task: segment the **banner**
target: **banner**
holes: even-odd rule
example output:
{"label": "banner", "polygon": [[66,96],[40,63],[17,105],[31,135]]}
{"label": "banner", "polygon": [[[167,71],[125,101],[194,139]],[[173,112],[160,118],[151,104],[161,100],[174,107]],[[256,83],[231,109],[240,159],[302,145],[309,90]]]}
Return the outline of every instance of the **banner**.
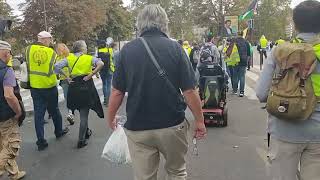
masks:
{"label": "banner", "polygon": [[225,21],[229,20],[231,21],[231,25],[232,31],[234,34],[237,34],[239,30],[239,21],[238,16],[225,16]]}

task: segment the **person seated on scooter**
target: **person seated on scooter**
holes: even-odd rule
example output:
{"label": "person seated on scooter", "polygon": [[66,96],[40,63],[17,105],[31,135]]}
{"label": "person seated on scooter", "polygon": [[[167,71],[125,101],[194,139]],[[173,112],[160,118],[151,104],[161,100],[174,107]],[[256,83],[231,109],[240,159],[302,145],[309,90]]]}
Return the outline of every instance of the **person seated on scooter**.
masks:
{"label": "person seated on scooter", "polygon": [[[226,83],[228,79],[228,75],[226,71],[226,66],[219,51],[217,47],[213,42],[214,42],[214,38],[209,36],[207,39],[207,41],[201,49],[201,56],[200,60],[197,65],[200,76],[199,81],[200,96],[202,94],[205,84],[205,80],[200,79],[204,76],[213,76],[222,75],[225,77],[225,81]],[[222,68],[223,74],[217,74],[217,72],[215,72],[215,68],[208,68],[210,65],[219,66]]]}

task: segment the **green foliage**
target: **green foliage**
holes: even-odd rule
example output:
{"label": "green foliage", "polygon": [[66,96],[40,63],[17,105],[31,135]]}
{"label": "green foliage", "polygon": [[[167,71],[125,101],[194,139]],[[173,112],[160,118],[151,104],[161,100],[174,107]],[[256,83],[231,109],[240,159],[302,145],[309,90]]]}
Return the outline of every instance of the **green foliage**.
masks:
{"label": "green foliage", "polygon": [[[53,1],[45,0],[48,30],[51,31],[57,41],[64,42],[69,44],[77,40],[81,39],[94,41],[95,37],[115,36],[121,39],[127,38],[133,30],[133,27],[131,21],[131,15],[122,5],[122,1],[120,0],[58,0]],[[35,40],[36,34],[45,29],[45,17],[43,0],[25,0],[27,1],[20,6],[24,9],[24,20],[22,24],[25,35],[27,40]]]}
{"label": "green foliage", "polygon": [[280,36],[282,37],[286,37],[285,30],[286,26],[289,24],[291,17],[292,13],[292,9],[290,7],[291,0],[264,0],[258,9],[258,14],[255,19],[256,31],[256,39],[258,39],[261,35],[265,35],[269,40],[277,40]]}
{"label": "green foliage", "polygon": [[101,39],[105,39],[108,37],[112,37],[116,40],[120,41],[121,40],[125,40],[131,37],[132,37],[132,32],[134,31],[133,18],[132,13],[130,12],[125,8],[123,6],[122,0],[101,0],[104,7],[106,7],[106,19],[104,24],[96,28],[98,38]]}

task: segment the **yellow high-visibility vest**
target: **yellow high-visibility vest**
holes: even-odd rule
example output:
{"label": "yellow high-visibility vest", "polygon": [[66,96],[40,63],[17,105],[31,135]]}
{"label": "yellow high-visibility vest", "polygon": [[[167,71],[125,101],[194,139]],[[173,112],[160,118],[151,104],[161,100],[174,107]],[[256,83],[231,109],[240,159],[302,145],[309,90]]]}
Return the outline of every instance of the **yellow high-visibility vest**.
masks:
{"label": "yellow high-visibility vest", "polygon": [[[320,97],[320,74],[318,71],[317,73],[313,73],[311,76],[311,79],[312,81],[315,94],[318,97]],[[320,62],[320,44],[318,44],[313,47],[319,64]]]}
{"label": "yellow high-visibility vest", "polygon": [[110,67],[109,67],[111,72],[113,73],[115,70],[115,65],[113,61],[113,49],[111,48],[105,48],[107,47],[98,49],[98,52],[103,53],[109,53],[110,55]]}
{"label": "yellow high-visibility vest", "polygon": [[[320,97],[320,72],[314,72],[311,74],[311,78],[313,86],[314,92],[317,97]],[[313,48],[315,52],[315,54],[317,58],[318,63],[320,63],[320,43],[315,45],[314,44]],[[292,43],[303,43],[303,40],[298,38],[296,38],[292,40]]]}
{"label": "yellow high-visibility vest", "polygon": [[42,45],[32,45],[27,47],[26,52],[26,60],[28,67],[28,71],[30,79],[30,84],[32,88],[43,89],[51,88],[57,85],[57,79],[56,75],[53,70],[56,57],[56,54],[53,49],[50,48]]}
{"label": "yellow high-visibility vest", "polygon": [[[66,80],[67,77],[70,77],[70,71],[71,69],[68,65],[66,68],[65,66],[62,70],[62,71],[66,76],[66,77],[62,75],[61,75],[59,79],[62,80]],[[56,62],[58,62],[66,58],[64,57],[62,57],[58,56],[56,60]],[[71,54],[70,52],[69,57]]]}
{"label": "yellow high-visibility vest", "polygon": [[261,38],[260,41],[261,48],[263,49],[267,48],[268,44],[268,40],[265,38]]}
{"label": "yellow high-visibility vest", "polygon": [[83,54],[79,56],[79,57],[74,54],[71,53],[67,58],[68,62],[68,66],[72,69],[71,70],[70,74],[72,78],[79,76],[85,76],[90,74],[91,72],[92,74],[92,62],[93,56],[89,55],[87,55]]}
{"label": "yellow high-visibility vest", "polygon": [[12,58],[12,56],[7,64],[7,66],[12,67],[13,65],[13,64],[12,60],[13,62]]}
{"label": "yellow high-visibility vest", "polygon": [[[231,57],[227,57],[226,55],[225,60],[225,61],[227,64],[227,66],[234,66],[238,65],[238,64],[240,61],[240,57],[237,46],[238,45],[234,44],[232,52],[230,56]],[[229,47],[225,47],[224,50],[225,54],[226,52],[228,48]]]}

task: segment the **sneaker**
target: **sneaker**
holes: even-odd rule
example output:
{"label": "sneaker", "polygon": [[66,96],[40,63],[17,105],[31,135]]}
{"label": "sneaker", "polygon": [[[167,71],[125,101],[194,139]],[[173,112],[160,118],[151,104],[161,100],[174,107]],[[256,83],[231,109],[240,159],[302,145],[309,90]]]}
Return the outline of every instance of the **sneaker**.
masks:
{"label": "sneaker", "polygon": [[19,171],[17,174],[13,175],[11,175],[9,176],[11,180],[19,180],[24,178],[26,174],[26,172],[24,171]]}
{"label": "sneaker", "polygon": [[69,129],[70,128],[67,128],[63,129],[61,133],[57,135],[56,136],[57,139],[59,139],[66,135],[67,133],[68,135]]}
{"label": "sneaker", "polygon": [[74,115],[71,113],[70,112],[67,116],[67,121],[68,121],[70,125],[74,125],[75,123],[74,119]]}
{"label": "sneaker", "polygon": [[40,140],[42,141],[37,141],[36,143],[38,147],[38,151],[42,151],[46,149],[47,147],[48,149],[48,144],[46,140]]}
{"label": "sneaker", "polygon": [[238,95],[237,91],[233,91],[233,93],[231,94]]}
{"label": "sneaker", "polygon": [[239,97],[244,97],[244,93],[242,91],[239,95]]}

